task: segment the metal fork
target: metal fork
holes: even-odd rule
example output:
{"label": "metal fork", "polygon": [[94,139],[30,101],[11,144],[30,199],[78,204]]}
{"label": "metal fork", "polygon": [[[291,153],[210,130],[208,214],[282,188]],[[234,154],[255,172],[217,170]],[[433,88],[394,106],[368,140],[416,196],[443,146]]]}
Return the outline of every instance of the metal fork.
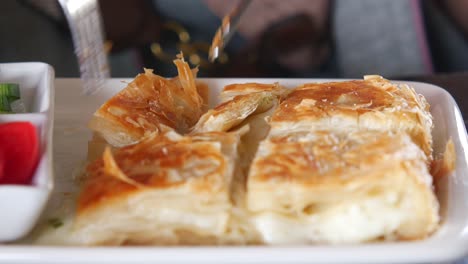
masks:
{"label": "metal fork", "polygon": [[75,51],[79,65],[84,94],[89,95],[96,93],[103,85],[105,80],[110,77],[110,69],[108,63],[107,56],[104,48],[102,23],[98,4],[97,0],[58,0],[61,6],[67,19],[72,35]]}
{"label": "metal fork", "polygon": [[241,0],[232,11],[227,14],[223,19],[221,25],[216,32],[211,45],[209,52],[209,59],[212,63],[218,58],[221,52],[230,40],[236,31],[238,25],[242,16],[247,8],[251,2],[251,0]]}

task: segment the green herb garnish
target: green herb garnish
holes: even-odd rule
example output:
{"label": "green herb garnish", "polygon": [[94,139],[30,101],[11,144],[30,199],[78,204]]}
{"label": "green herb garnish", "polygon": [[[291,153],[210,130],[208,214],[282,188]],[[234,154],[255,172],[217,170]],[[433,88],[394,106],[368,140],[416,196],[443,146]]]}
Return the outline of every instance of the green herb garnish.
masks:
{"label": "green herb garnish", "polygon": [[19,85],[14,83],[0,83],[0,113],[11,113],[12,111],[11,107],[11,103],[15,101],[20,99],[20,92]]}
{"label": "green herb garnish", "polygon": [[0,95],[0,113],[10,113],[11,111],[10,103],[7,97],[6,96]]}
{"label": "green herb garnish", "polygon": [[54,228],[58,228],[62,226],[63,225],[63,221],[59,218],[52,218],[48,220],[49,225],[50,225]]}

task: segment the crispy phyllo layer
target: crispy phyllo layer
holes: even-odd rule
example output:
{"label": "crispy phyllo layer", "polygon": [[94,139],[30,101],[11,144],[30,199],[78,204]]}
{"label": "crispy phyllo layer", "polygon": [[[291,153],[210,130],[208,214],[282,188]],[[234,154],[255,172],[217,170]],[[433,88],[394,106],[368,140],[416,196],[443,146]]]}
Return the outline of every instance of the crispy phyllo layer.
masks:
{"label": "crispy phyllo layer", "polygon": [[153,74],[152,70],[145,70],[145,73],[139,75],[125,88],[102,105],[94,114],[89,124],[90,128],[101,136],[112,146],[119,147],[135,143],[148,134],[156,132],[163,132],[168,129],[172,129],[180,133],[184,133],[198,121],[199,117],[203,114],[204,102],[198,91],[195,79],[197,70],[192,70],[182,58],[174,61],[178,70],[178,77],[169,79]]}
{"label": "crispy phyllo layer", "polygon": [[269,92],[258,92],[244,95],[239,95],[230,100],[223,103],[210,110],[203,115],[202,115],[197,124],[193,127],[193,132],[223,131],[227,131],[235,127],[240,124],[251,115],[259,114],[267,111],[275,105],[278,99],[275,95]]}
{"label": "crispy phyllo layer", "polygon": [[438,224],[438,203],[432,189],[432,178],[426,165],[427,158],[417,145],[404,133],[397,134],[369,131],[338,134],[327,131],[298,132],[278,137],[271,137],[261,143],[248,177],[248,191],[247,198],[248,208],[254,216],[255,226],[261,235],[264,242],[268,244],[297,243],[359,243],[383,238],[388,239],[418,239],[426,237],[434,231]]}
{"label": "crispy phyllo layer", "polygon": [[279,98],[284,98],[291,90],[285,88],[277,83],[270,84],[254,83],[234,83],[236,84],[231,84],[224,87],[220,95],[222,103],[231,100],[237,96],[261,92],[268,92],[273,94]]}
{"label": "crispy phyllo layer", "polygon": [[283,101],[271,118],[272,134],[278,134],[296,131],[332,130],[341,132],[363,130],[390,131],[408,133],[416,144],[423,150],[430,160],[432,156],[432,139],[431,132],[433,124],[431,115],[429,111],[429,105],[423,97],[419,95],[408,85],[399,85],[393,84],[379,76],[366,76],[364,80],[326,83],[310,83],[299,86]]}
{"label": "crispy phyllo layer", "polygon": [[[278,84],[245,83],[228,85],[222,90],[220,104],[205,113],[211,91],[195,82],[195,74],[181,58],[174,61],[179,71],[179,77],[166,79],[147,71],[139,76],[123,90],[103,105],[94,115],[90,125],[95,132],[89,144],[89,161],[78,198],[75,214],[66,220],[67,244],[92,245],[208,245],[241,244],[358,243],[380,240],[408,240],[425,238],[435,231],[439,222],[438,203],[433,190],[433,178],[428,170],[432,160],[432,119],[427,101],[407,85],[391,83],[379,76],[366,76],[364,80],[324,83],[307,83],[289,91]],[[438,177],[454,167],[455,155],[452,144],[448,144],[445,159],[432,162],[434,175]],[[64,232],[57,232],[44,240],[64,237]]]}
{"label": "crispy phyllo layer", "polygon": [[240,234],[248,227],[235,219],[238,214],[233,209],[243,198],[238,196],[244,192],[240,188],[246,183],[236,183],[236,172],[237,148],[241,134],[237,133],[228,133],[214,132],[182,136],[174,132],[169,132],[162,134],[154,133],[136,144],[111,151],[107,149],[102,157],[88,166],[86,180],[78,200],[77,213],[73,234],[81,244],[189,244],[248,243],[246,236]]}

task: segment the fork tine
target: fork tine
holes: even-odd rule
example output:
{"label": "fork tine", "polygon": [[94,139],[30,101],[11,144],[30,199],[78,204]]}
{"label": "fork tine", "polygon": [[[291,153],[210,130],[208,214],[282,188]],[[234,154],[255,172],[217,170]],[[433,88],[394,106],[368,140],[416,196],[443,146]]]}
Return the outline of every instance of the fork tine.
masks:
{"label": "fork tine", "polygon": [[58,0],[62,7],[68,22],[72,35],[75,51],[77,57],[80,70],[81,79],[83,83],[83,94],[90,95],[95,93],[103,86],[105,79],[109,78],[110,74],[110,70],[104,47],[104,42],[102,24],[99,7],[97,0]]}

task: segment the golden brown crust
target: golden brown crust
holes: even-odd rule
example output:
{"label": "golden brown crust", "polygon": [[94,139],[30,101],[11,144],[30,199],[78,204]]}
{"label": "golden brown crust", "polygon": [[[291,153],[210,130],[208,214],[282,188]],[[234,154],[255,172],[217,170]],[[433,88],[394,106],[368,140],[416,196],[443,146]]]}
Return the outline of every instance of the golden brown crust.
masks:
{"label": "golden brown crust", "polygon": [[[146,132],[151,132],[158,131],[161,124],[175,128],[176,126],[175,122],[177,115],[171,106],[164,98],[168,96],[167,90],[170,85],[164,80],[157,81],[152,79],[151,72],[139,75],[123,90],[106,102],[94,115],[95,119],[90,121],[90,127],[98,132],[103,132],[103,128],[99,127],[103,119],[109,123],[125,132],[131,139],[131,141],[135,141],[144,136]],[[155,83],[161,91],[153,93]],[[113,133],[112,128],[104,136],[108,133]]]}
{"label": "golden brown crust", "polygon": [[236,83],[227,85],[223,88],[223,92],[237,92],[246,94],[248,93],[266,91],[273,91],[277,89],[280,89],[281,87],[278,83],[270,84],[259,83],[255,83],[251,82],[253,83]]}
{"label": "golden brown crust", "polygon": [[177,187],[188,183],[194,193],[215,193],[227,188],[230,183],[225,177],[225,172],[227,160],[219,146],[219,140],[226,140],[226,144],[235,144],[230,136],[223,134],[212,134],[195,135],[191,137],[181,137],[172,132],[168,132],[177,138],[169,139],[168,133],[160,135],[154,133],[137,144],[121,148],[114,151],[113,157],[118,167],[127,177],[142,186],[137,186],[113,176],[106,164],[105,156],[90,164],[87,168],[87,179],[78,201],[78,214],[107,202],[115,198],[120,199],[132,193],[142,191],[146,188],[163,190]]}
{"label": "golden brown crust", "polygon": [[[403,85],[395,85],[378,76],[366,76],[365,80],[301,85],[291,92],[276,84],[247,83],[227,85],[223,91],[221,104],[202,115],[203,108],[207,102],[207,89],[195,85],[194,74],[183,61],[176,61],[180,78],[170,80],[154,75],[150,72],[140,75],[124,90],[106,103],[96,113],[91,126],[110,142],[138,143],[120,148],[107,148],[103,156],[87,166],[87,177],[77,205],[77,227],[86,238],[86,243],[203,244],[259,242],[276,243],[282,239],[275,240],[275,224],[286,219],[310,232],[305,242],[339,242],[334,227],[336,217],[346,217],[351,208],[360,208],[361,222],[383,224],[382,231],[363,236],[350,234],[349,241],[362,242],[389,235],[399,239],[416,239],[426,236],[435,230],[438,220],[438,204],[431,189],[432,179],[427,170],[432,151],[432,120],[427,102],[410,87]],[[92,235],[117,214],[116,225],[104,228],[100,235]],[[141,226],[121,229],[131,223],[138,218]],[[380,209],[393,220],[378,218]],[[129,138],[111,138],[120,132]],[[182,214],[186,218],[197,219],[192,222],[179,219]],[[174,131],[186,133],[193,124],[190,134],[183,136]],[[251,164],[251,159],[259,141],[260,145]],[[262,126],[251,123],[263,121]],[[359,219],[353,226],[359,228]],[[154,230],[150,235],[145,230]],[[245,178],[244,170],[250,174]],[[103,143],[95,138],[93,142]],[[103,151],[101,145],[96,151]]]}
{"label": "golden brown crust", "polygon": [[194,77],[195,74],[183,60],[175,60],[179,73],[178,78],[168,79],[153,74],[151,70],[145,70],[145,74],[139,74],[128,86],[106,102],[96,111],[89,125],[90,128],[99,133],[112,145],[119,147],[134,143],[149,133],[164,131],[165,126],[180,132],[186,132],[188,128],[194,125],[203,112],[204,103],[198,92]]}
{"label": "golden brown crust", "polygon": [[223,131],[227,131],[243,122],[247,118],[252,115],[259,114],[267,111],[274,106],[276,106],[277,97],[273,93],[267,92],[258,92],[250,94],[238,95],[230,100],[220,104],[202,115],[196,125],[193,127],[192,132]]}
{"label": "golden brown crust", "polygon": [[202,111],[205,112],[208,110],[210,101],[210,91],[209,86],[205,83],[201,81],[197,81],[196,84],[198,93],[202,99],[203,103],[202,102],[203,108],[202,106]]}
{"label": "golden brown crust", "polygon": [[389,105],[392,100],[392,96],[386,92],[382,90],[375,89],[375,87],[363,81],[352,81],[348,82],[341,82],[322,84],[305,84],[295,89],[280,106],[279,110],[272,116],[272,122],[290,121],[294,121],[306,118],[310,119],[322,117],[328,113],[339,110],[348,113],[361,113],[371,111],[379,110]]}
{"label": "golden brown crust", "polygon": [[270,84],[256,83],[234,83],[236,84],[231,84],[224,87],[221,93],[221,101],[224,102],[231,100],[235,97],[241,95],[245,95],[253,93],[264,92],[268,92],[273,94],[281,99],[287,95],[291,90],[285,88],[277,83]]}
{"label": "golden brown crust", "polygon": [[415,99],[410,98],[399,90],[396,86],[382,87],[376,86],[373,82],[366,80],[357,80],[355,81],[337,82],[317,84],[319,83],[304,84],[298,87],[286,98],[272,118],[272,122],[293,121],[304,118],[314,119],[315,118],[320,118],[327,114],[331,114],[336,111],[361,114],[374,111],[382,111],[389,109],[399,108],[403,111],[409,111],[418,105]]}
{"label": "golden brown crust", "polygon": [[430,159],[432,154],[432,117],[429,111],[429,104],[411,88],[406,85],[395,85],[379,76],[366,76],[365,80],[325,83],[313,83],[301,85],[289,94],[272,116],[271,121],[273,135],[293,130],[311,131],[319,129],[326,129],[338,131],[366,130],[389,131],[397,132],[402,131],[409,134],[412,138],[424,151]]}
{"label": "golden brown crust", "polygon": [[[390,225],[393,229],[380,229],[379,233],[353,236],[342,238],[354,242],[362,242],[383,235],[393,235],[397,238],[414,239],[429,235],[436,229],[438,221],[438,203],[432,190],[432,179],[426,167],[426,156],[405,133],[395,134],[372,131],[341,134],[324,131],[317,131],[310,133],[301,132],[279,137],[272,137],[262,142],[249,173],[247,187],[247,197],[248,209],[255,215],[269,214],[278,216],[272,220],[282,222],[281,218],[294,219],[296,231],[300,227],[320,230],[318,234],[312,232],[303,236],[308,242],[337,243],[342,239],[333,235],[334,230],[327,229],[327,222],[334,223],[343,232],[343,225],[337,224],[337,218],[351,216],[348,212],[354,208],[358,208],[354,215],[363,222],[369,221],[377,225]],[[273,224],[271,228],[266,224],[258,224],[267,242],[280,243],[272,234],[277,233]],[[397,220],[390,224],[393,220],[380,219],[377,223],[374,219],[379,216],[378,209]],[[353,222],[349,228],[360,227],[359,223]],[[307,221],[318,221],[315,227]]]}
{"label": "golden brown crust", "polygon": [[[406,140],[405,135],[394,135],[390,133],[372,132],[354,132],[347,134],[338,134],[327,131],[316,131],[312,133],[297,133],[279,137],[272,137],[263,142],[252,167],[251,182],[276,182],[285,181],[290,183],[295,182],[302,185],[339,184],[355,180],[351,177],[342,177],[342,175],[353,170],[365,170],[385,163],[391,164],[391,159],[403,159],[404,157],[425,160],[425,158],[416,147],[411,147],[411,142]],[[356,178],[363,175],[356,174]]]}

